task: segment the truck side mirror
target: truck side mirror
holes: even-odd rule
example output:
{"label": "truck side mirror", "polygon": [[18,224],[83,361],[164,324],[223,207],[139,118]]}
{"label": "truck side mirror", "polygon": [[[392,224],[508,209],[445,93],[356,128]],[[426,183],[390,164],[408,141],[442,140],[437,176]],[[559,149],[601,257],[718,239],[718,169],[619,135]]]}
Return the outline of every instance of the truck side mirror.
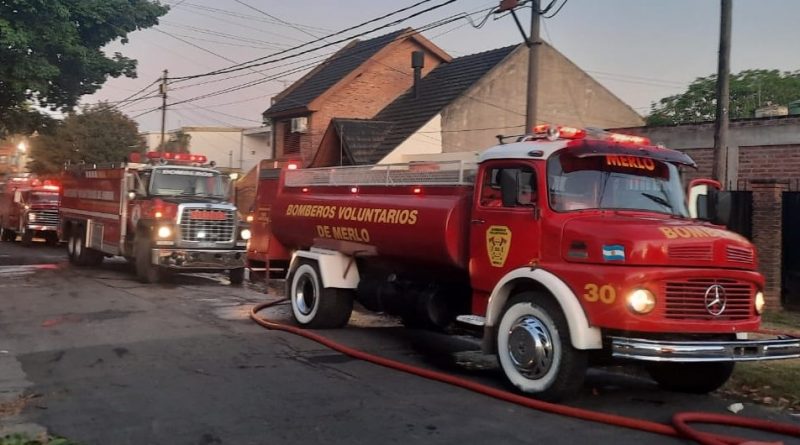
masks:
{"label": "truck side mirror", "polygon": [[514,169],[502,169],[499,173],[500,177],[499,180],[501,191],[502,203],[504,207],[514,207],[517,205],[518,189],[518,185],[517,174],[518,170]]}
{"label": "truck side mirror", "polygon": [[732,209],[732,196],[730,192],[723,192],[721,185],[718,181],[710,179],[695,179],[690,182],[687,192],[690,216],[694,218],[709,221],[715,224],[727,226],[730,222]]}

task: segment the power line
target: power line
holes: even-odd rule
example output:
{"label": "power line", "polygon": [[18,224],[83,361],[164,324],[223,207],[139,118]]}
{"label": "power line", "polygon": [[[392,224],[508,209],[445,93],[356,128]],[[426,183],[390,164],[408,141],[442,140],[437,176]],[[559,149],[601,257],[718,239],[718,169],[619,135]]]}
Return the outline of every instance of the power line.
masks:
{"label": "power line", "polygon": [[329,32],[333,31],[329,29],[306,25],[302,25],[295,23],[285,22],[273,20],[267,20],[260,17],[239,13],[222,9],[190,3],[186,3],[182,8],[192,8],[214,13],[217,14],[221,14],[243,19],[265,23],[283,25],[291,25],[300,27],[314,31]]}
{"label": "power line", "polygon": [[261,66],[301,55],[340,43],[344,41],[359,37],[396,25],[405,21],[455,2],[457,0],[447,0],[444,2],[381,26],[362,32],[352,36],[295,54],[276,59],[264,61],[264,60],[302,48],[324,40],[373,23],[416,7],[417,6],[433,0],[422,0],[412,5],[392,12],[360,24],[349,27],[337,32],[312,41],[243,63],[226,68],[205,73],[187,76],[181,76],[171,79],[178,81],[229,73],[257,66]]}

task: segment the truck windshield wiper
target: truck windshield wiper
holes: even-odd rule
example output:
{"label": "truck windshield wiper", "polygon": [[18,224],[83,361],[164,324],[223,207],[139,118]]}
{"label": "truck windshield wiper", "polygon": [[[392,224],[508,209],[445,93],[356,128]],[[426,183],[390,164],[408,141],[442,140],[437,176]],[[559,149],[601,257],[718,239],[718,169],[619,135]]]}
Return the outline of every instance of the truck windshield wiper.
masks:
{"label": "truck windshield wiper", "polygon": [[665,199],[661,197],[644,192],[642,192],[641,195],[644,196],[653,201],[670,209],[673,209],[672,205]]}

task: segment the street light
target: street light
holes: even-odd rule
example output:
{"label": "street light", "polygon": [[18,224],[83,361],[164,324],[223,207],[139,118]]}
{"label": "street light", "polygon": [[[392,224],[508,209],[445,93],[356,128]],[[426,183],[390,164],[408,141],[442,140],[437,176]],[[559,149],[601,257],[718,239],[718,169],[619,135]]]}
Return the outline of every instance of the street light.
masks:
{"label": "street light", "polygon": [[20,142],[17,146],[19,152],[24,153],[22,154],[26,153],[27,147],[25,142]]}

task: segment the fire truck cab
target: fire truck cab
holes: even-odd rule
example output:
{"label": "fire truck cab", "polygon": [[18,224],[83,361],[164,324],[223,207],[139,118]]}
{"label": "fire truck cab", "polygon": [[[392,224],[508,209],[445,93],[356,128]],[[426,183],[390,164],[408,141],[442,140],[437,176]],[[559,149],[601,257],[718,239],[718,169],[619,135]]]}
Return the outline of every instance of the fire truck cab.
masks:
{"label": "fire truck cab", "polygon": [[57,232],[59,215],[59,187],[49,181],[43,181],[37,178],[27,177],[15,177],[7,181],[0,193],[0,240],[5,241],[13,241],[20,235],[23,245],[30,246],[34,237],[42,237],[51,245],[57,244],[58,240]]}
{"label": "fire truck cab", "polygon": [[[123,256],[134,264],[139,281],[150,283],[159,281],[165,272],[228,272],[231,284],[242,284],[246,244],[251,234],[239,218],[235,205],[230,203],[228,193],[229,177],[205,164],[206,156],[198,155],[149,152],[147,161],[103,166],[76,166],[67,170],[64,176],[60,229],[61,237],[66,241],[70,260],[77,265],[99,264],[105,256]],[[134,156],[132,161],[141,161],[140,157]]]}

